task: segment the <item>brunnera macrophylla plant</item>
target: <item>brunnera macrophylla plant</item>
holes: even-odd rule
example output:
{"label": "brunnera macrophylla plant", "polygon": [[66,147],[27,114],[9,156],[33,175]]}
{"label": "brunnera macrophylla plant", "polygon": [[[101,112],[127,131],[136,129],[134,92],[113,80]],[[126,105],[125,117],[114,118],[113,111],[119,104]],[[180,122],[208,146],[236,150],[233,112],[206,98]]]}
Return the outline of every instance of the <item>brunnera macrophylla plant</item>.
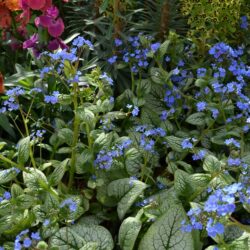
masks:
{"label": "brunnera macrophylla plant", "polygon": [[40,76],[31,90],[18,86],[7,90],[2,97],[1,114],[6,130],[13,139],[4,138],[1,143],[0,200],[0,242],[4,249],[114,249],[118,243],[121,249],[200,249],[205,248],[248,249],[249,243],[248,215],[249,211],[249,141],[249,101],[247,84],[250,74],[244,47],[233,48],[222,42],[211,47],[204,63],[198,57],[194,45],[171,32],[168,40],[163,43],[154,42],[152,38],[140,36],[131,38],[127,41],[115,40],[115,45],[120,48],[117,54],[108,59],[109,66],[129,70],[131,81],[130,87],[119,96],[114,96],[113,89],[116,83],[109,72],[104,72],[96,65],[88,65],[85,59],[94,49],[94,44],[80,36],[76,38],[69,49],[60,50],[54,53],[45,52],[40,55]]}

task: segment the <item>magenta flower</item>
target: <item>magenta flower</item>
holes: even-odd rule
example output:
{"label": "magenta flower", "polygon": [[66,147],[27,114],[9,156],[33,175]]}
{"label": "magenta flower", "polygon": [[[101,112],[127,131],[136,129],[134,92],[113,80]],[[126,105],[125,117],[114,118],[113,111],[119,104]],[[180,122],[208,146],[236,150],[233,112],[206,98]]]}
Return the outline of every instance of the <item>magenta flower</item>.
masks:
{"label": "magenta flower", "polygon": [[25,49],[29,48],[33,48],[38,40],[38,38],[39,38],[37,33],[36,33],[29,38],[31,39],[26,40],[23,44],[23,48]]}
{"label": "magenta flower", "polygon": [[62,49],[68,49],[68,47],[60,38],[56,38],[52,40],[51,40],[48,45],[48,49],[51,50],[56,50],[60,47]]}
{"label": "magenta flower", "polygon": [[61,36],[62,32],[63,34],[64,28],[64,24],[62,19],[60,18],[56,19],[58,20],[52,20],[52,22],[48,27],[48,32],[51,36],[56,38],[57,37]]}

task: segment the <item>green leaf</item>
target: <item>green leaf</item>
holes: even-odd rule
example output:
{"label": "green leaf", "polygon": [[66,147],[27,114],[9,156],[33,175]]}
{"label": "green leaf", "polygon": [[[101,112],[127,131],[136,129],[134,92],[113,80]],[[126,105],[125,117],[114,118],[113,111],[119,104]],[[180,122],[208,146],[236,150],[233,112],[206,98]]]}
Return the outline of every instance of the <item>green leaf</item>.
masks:
{"label": "green leaf", "polygon": [[140,231],[142,226],[142,222],[137,218],[131,217],[127,217],[122,223],[119,230],[119,244],[122,250],[133,250],[135,242]]}
{"label": "green leaf", "polygon": [[81,248],[79,249],[82,250],[97,250],[98,248],[98,244],[95,242],[89,242]]}
{"label": "green leaf", "polygon": [[106,11],[107,8],[109,3],[109,0],[105,0],[103,1],[102,2],[102,3],[99,9],[100,14]]}
{"label": "green leaf", "polygon": [[181,222],[187,219],[186,213],[181,205],[173,205],[160,217],[152,224],[142,239],[139,245],[139,250],[171,250],[169,249],[178,250],[182,249],[189,250],[194,250],[194,244],[193,239],[191,233],[186,233],[182,232],[181,227]]}
{"label": "green leaf", "polygon": [[[14,183],[11,187],[11,194],[13,198],[17,198],[19,196],[23,194],[23,189],[18,185]],[[1,180],[1,176],[0,178]]]}
{"label": "green leaf", "polygon": [[97,250],[112,250],[114,246],[112,236],[108,230],[102,226],[96,225],[92,225],[86,224],[80,220],[79,222],[75,224],[71,227],[74,232],[75,232],[84,239],[87,243],[89,242],[93,242],[98,243],[98,245]]}
{"label": "green leaf", "polygon": [[213,174],[220,171],[221,169],[221,164],[220,162],[215,156],[211,155],[207,155],[205,158],[203,165],[203,169],[206,171],[213,173]]}
{"label": "green leaf", "polygon": [[65,143],[70,146],[72,145],[73,141],[73,131],[71,129],[67,128],[63,128],[59,130],[58,131],[57,135],[61,142],[61,143]]}
{"label": "green leaf", "polygon": [[114,246],[112,237],[108,230],[101,226],[97,225],[85,224],[82,220],[70,227],[65,227],[60,229],[56,234],[51,237],[50,241],[50,245],[54,247],[58,247],[63,250],[84,249],[93,249],[89,247],[95,246],[97,250],[112,250]]}
{"label": "green leaf", "polygon": [[186,120],[187,123],[194,125],[201,126],[206,124],[205,119],[205,114],[201,112],[196,112],[198,113],[194,113],[189,116]]}
{"label": "green leaf", "polygon": [[142,161],[142,156],[141,152],[138,149],[134,148],[130,148],[125,154],[125,163],[126,169],[129,175],[132,176],[136,176],[138,173],[141,167]]}
{"label": "green leaf", "polygon": [[15,179],[15,178],[18,174],[15,169],[8,169],[4,170],[0,170],[0,184],[3,184],[8,182],[14,179]]}
{"label": "green leaf", "polygon": [[175,189],[178,196],[183,196],[187,197],[191,195],[193,192],[194,191],[190,182],[190,175],[184,171],[179,169],[175,171],[174,176],[175,179],[174,184]]}
{"label": "green leaf", "polygon": [[129,178],[123,178],[125,179],[121,179],[113,181],[108,185],[108,194],[109,196],[113,196],[120,200],[118,203],[117,210],[119,218],[122,219],[125,215],[129,209],[138,197],[138,196],[142,194],[144,190],[147,186],[146,184],[140,181],[136,180],[131,181]]}
{"label": "green leaf", "polygon": [[95,117],[94,113],[90,110],[86,108],[82,107],[79,107],[76,112],[76,113],[80,120],[82,122],[89,125],[90,127],[94,127],[95,123]]}
{"label": "green leaf", "polygon": [[59,181],[60,182],[64,175],[67,169],[67,166],[70,160],[71,159],[66,159],[57,166],[56,167],[52,173],[49,177],[48,180],[50,185],[53,186],[58,185]]}
{"label": "green leaf", "polygon": [[184,139],[173,136],[169,136],[165,137],[165,138],[169,146],[175,151],[179,152],[183,152],[184,150],[182,148],[181,144],[183,140]]}
{"label": "green leaf", "polygon": [[167,40],[163,42],[160,47],[159,50],[160,57],[163,57],[166,53],[170,44],[170,40]]}
{"label": "green leaf", "polygon": [[81,237],[75,231],[68,227],[63,227],[65,228],[61,228],[55,235],[51,237],[50,241],[50,245],[53,247],[55,247],[55,246],[60,248],[60,250],[72,250],[77,249],[77,250],[84,246],[86,243],[86,241]]}
{"label": "green leaf", "polygon": [[4,114],[0,114],[0,127],[4,130],[11,136],[14,138],[15,138],[15,132],[13,128],[12,128],[8,119],[6,115]]}
{"label": "green leaf", "polygon": [[30,137],[29,136],[22,139],[18,142],[18,164],[19,162],[22,166],[23,165],[27,162],[29,158],[30,148]]}
{"label": "green leaf", "polygon": [[104,133],[100,133],[96,140],[94,142],[94,147],[96,151],[98,151],[102,148],[109,148],[111,145],[112,141],[114,137],[114,134],[113,133],[109,133],[107,134],[103,132]]}
{"label": "green leaf", "polygon": [[48,183],[45,175],[44,174],[44,173],[37,169],[31,168],[27,168],[29,171],[29,173],[23,172],[23,179],[24,183],[28,188],[32,190],[37,191],[40,189],[48,186]]}

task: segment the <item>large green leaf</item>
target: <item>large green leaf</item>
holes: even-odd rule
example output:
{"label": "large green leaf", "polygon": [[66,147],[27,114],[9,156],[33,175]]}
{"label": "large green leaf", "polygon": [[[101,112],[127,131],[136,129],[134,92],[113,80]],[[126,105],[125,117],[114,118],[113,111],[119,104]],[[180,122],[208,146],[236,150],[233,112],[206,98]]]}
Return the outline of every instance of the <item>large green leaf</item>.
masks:
{"label": "large green leaf", "polygon": [[171,250],[169,249],[176,250],[184,249],[187,250],[194,250],[194,244],[193,239],[191,233],[185,233],[181,231],[181,222],[186,219],[186,214],[184,210],[181,205],[173,205],[160,217],[152,224],[142,239],[139,246],[139,250]]}
{"label": "large green leaf", "polygon": [[129,217],[125,219],[121,225],[119,231],[119,244],[122,250],[133,250],[134,245],[141,228],[142,224],[142,223],[139,218]]}
{"label": "large green leaf", "polygon": [[92,225],[86,224],[80,220],[81,221],[70,227],[65,227],[60,229],[56,234],[51,237],[50,241],[50,245],[54,247],[58,247],[63,250],[83,249],[107,250],[112,250],[114,246],[112,237],[108,230],[101,226],[97,225]]}
{"label": "large green leaf", "polygon": [[206,171],[213,173],[213,174],[220,171],[221,169],[221,164],[220,162],[215,156],[211,155],[207,155],[205,158],[203,165],[203,169]]}
{"label": "large green leaf", "polygon": [[140,181],[136,180],[131,181],[128,177],[123,179],[115,180],[108,185],[108,194],[109,196],[113,196],[120,200],[118,203],[117,209],[119,218],[122,219],[132,205],[138,197],[144,190],[147,186],[146,184]]}
{"label": "large green leaf", "polygon": [[63,227],[65,228],[61,228],[55,235],[51,237],[50,241],[50,245],[53,247],[55,247],[55,246],[60,248],[60,250],[70,250],[79,249],[85,245],[86,243],[86,241],[75,232],[75,231],[68,227]]}
{"label": "large green leaf", "polygon": [[141,167],[142,161],[142,156],[141,152],[138,149],[134,148],[130,148],[125,154],[125,163],[126,169],[129,175],[132,176],[136,176],[138,173]]}
{"label": "large green leaf", "polygon": [[45,177],[44,173],[37,169],[32,168],[28,168],[29,172],[30,173],[23,172],[23,177],[24,183],[29,189],[37,191],[41,188],[43,188],[47,187],[48,184],[46,176]]}

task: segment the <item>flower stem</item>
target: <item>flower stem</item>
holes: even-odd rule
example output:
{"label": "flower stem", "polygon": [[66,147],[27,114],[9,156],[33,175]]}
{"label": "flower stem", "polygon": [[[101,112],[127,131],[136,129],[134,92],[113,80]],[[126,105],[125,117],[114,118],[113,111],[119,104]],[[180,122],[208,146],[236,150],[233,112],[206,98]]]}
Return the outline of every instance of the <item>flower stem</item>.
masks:
{"label": "flower stem", "polygon": [[73,184],[75,171],[76,157],[77,150],[76,149],[77,144],[79,135],[79,128],[80,122],[79,118],[76,113],[76,112],[78,105],[78,88],[77,83],[74,83],[73,86],[74,96],[73,100],[75,116],[74,118],[73,133],[72,153],[71,156],[71,163],[69,176],[68,189],[70,189],[71,188]]}

